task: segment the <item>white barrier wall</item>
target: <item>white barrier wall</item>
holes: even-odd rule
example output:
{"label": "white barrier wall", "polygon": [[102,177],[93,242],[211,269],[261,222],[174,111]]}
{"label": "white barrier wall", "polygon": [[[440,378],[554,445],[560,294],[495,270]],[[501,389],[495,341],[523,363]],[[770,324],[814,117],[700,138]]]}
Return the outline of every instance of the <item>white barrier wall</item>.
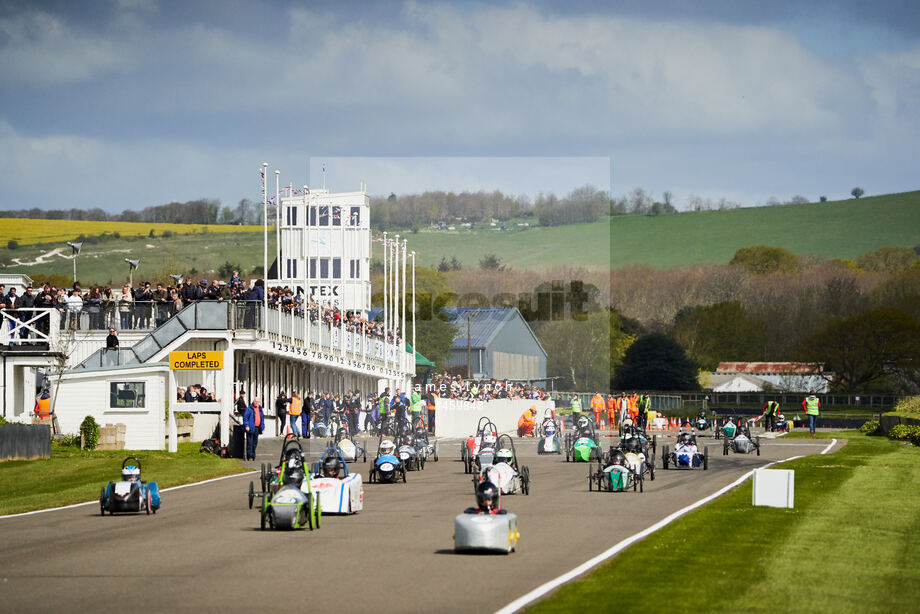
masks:
{"label": "white barrier wall", "polygon": [[536,423],[539,424],[546,409],[555,409],[555,401],[546,401],[522,399],[501,399],[486,401],[465,401],[442,398],[436,398],[435,430],[438,437],[466,437],[473,434],[481,417],[487,416],[495,423],[499,431],[516,433],[518,420],[525,410],[533,406],[537,409]]}

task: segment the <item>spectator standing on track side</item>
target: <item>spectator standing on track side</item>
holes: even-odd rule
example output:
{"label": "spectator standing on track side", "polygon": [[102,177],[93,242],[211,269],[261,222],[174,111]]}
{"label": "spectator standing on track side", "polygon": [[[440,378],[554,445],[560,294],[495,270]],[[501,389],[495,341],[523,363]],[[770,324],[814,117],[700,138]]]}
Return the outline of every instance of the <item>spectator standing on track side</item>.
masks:
{"label": "spectator standing on track side", "polygon": [[811,390],[808,397],[803,400],[802,406],[807,416],[808,416],[810,434],[813,439],[815,436],[816,424],[820,411],[820,401],[816,396],[815,390]]}
{"label": "spectator standing on track side", "polygon": [[619,422],[622,423],[629,414],[629,406],[628,399],[624,390],[620,395],[617,400],[619,412]]}
{"label": "spectator standing on track side", "polygon": [[287,418],[287,406],[292,401],[285,396],[285,393],[282,389],[275,401],[274,409],[279,422],[279,431],[282,437],[285,433]]}
{"label": "spectator standing on track side", "polygon": [[252,403],[246,410],[243,421],[246,438],[246,460],[251,461],[255,461],[258,442],[258,436],[264,431],[264,414],[258,397],[253,399]]}
{"label": "spectator standing on track side", "polygon": [[292,391],[292,395],[289,401],[289,405],[287,412],[290,417],[290,425],[293,433],[297,438],[301,437],[300,426],[300,421],[303,409],[303,405],[302,400],[296,391]]}
{"label": "spectator standing on track side", "polygon": [[434,389],[428,391],[427,396],[428,425],[428,429],[431,434],[435,434],[436,399],[438,395]]}
{"label": "spectator standing on track side", "polygon": [[648,413],[650,409],[650,399],[648,394],[643,394],[638,399],[636,403],[637,413],[637,425],[643,429],[647,428],[648,422]]}
{"label": "spectator standing on track side", "polygon": [[612,393],[607,396],[606,404],[608,427],[611,430],[615,428],[616,424],[617,403],[616,398]]}
{"label": "spectator standing on track side", "polygon": [[398,387],[390,405],[391,409],[396,413],[397,424],[401,424],[406,418],[406,400],[404,395]]}
{"label": "spectator standing on track side", "polygon": [[571,401],[571,406],[572,422],[574,426],[581,414],[581,403],[580,399],[577,395],[573,395]]}
{"label": "spectator standing on track side", "polygon": [[302,436],[308,439],[311,437],[311,419],[312,413],[315,409],[314,398],[311,392],[308,391],[304,401],[304,406],[301,420],[302,422]]}
{"label": "spectator standing on track side", "polygon": [[247,404],[245,398],[245,390],[241,388],[235,402],[235,413],[242,417],[245,413],[247,408]]}
{"label": "spectator standing on track side", "polygon": [[603,415],[605,407],[602,395],[598,391],[592,398],[590,402],[590,407],[595,417],[595,424],[597,429],[600,429]]}
{"label": "spectator standing on track side", "polygon": [[763,405],[764,425],[765,430],[771,432],[775,431],[775,421],[779,411],[779,403],[773,400],[769,400]]}

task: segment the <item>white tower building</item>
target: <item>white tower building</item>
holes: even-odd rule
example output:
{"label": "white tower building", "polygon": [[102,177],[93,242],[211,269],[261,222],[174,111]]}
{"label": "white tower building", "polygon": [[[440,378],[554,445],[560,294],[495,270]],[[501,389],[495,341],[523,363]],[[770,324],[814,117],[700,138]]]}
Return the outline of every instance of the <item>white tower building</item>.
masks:
{"label": "white tower building", "polygon": [[291,286],[299,294],[309,294],[321,305],[329,304],[347,311],[356,311],[366,314],[370,308],[371,293],[370,276],[370,255],[369,194],[365,191],[338,193],[331,193],[327,190],[294,190],[286,187],[279,196],[280,212],[279,240],[280,260],[276,263],[277,284]]}

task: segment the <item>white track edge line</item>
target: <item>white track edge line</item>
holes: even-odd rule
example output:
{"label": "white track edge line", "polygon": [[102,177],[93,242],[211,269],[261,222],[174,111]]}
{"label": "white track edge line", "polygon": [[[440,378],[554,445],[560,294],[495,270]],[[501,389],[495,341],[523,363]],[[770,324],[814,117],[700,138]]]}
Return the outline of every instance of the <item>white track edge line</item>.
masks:
{"label": "white track edge line", "polygon": [[[99,500],[94,500],[70,505],[19,513],[0,516],[0,520],[5,519],[32,515],[75,508],[89,505],[98,504]],[[254,470],[236,474],[228,475],[188,484],[161,489],[160,492],[164,492],[176,490],[193,486],[201,485],[217,481],[258,473],[259,472]]]}
{"label": "white track edge line", "polygon": [[[515,612],[569,581],[581,575],[601,563],[617,554],[634,543],[664,527],[680,517],[718,497],[739,485],[753,475],[753,470],[744,474],[733,482],[713,493],[675,512],[642,531],[631,536],[619,542],[610,548],[568,572],[536,588],[497,611],[496,614],[511,614]],[[788,458],[771,462],[756,469],[763,469],[781,463],[802,458],[804,456],[795,456]],[[834,439],[820,454],[826,454],[838,441]]]}

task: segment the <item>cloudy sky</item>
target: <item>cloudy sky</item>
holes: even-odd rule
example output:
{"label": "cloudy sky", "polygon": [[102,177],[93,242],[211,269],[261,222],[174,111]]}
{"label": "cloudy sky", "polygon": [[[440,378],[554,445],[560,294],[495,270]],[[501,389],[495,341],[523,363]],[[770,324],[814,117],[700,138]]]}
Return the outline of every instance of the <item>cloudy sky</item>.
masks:
{"label": "cloudy sky", "polygon": [[657,196],[670,189],[680,207],[690,195],[736,200],[748,205],[795,196],[845,198],[856,184],[872,194],[920,189],[920,11],[916,1],[801,1],[497,2],[178,2],[151,0],[31,2],[0,0],[0,209],[96,207],[112,211],[204,197],[234,204],[242,197],[259,198],[258,166],[264,161],[280,171],[282,183],[319,185],[325,163],[327,184],[337,190],[355,190],[363,179],[372,194],[406,193],[429,189],[502,189],[511,193],[564,192],[588,182],[619,195],[640,186]]}

